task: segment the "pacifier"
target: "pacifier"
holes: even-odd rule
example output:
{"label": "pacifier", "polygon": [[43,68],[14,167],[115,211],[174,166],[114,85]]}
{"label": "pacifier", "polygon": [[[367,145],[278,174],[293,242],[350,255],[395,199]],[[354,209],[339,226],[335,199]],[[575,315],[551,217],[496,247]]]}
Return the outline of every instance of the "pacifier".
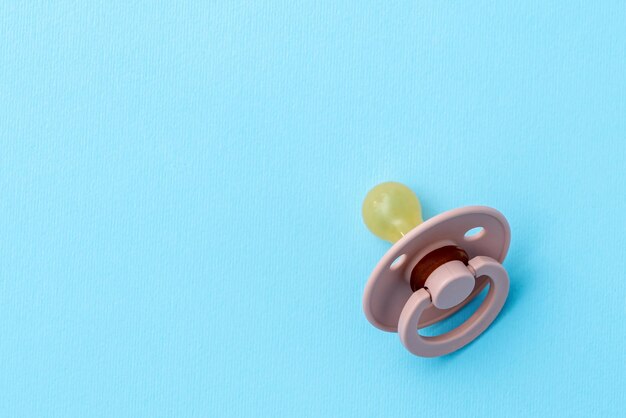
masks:
{"label": "pacifier", "polygon": [[[414,355],[426,357],[437,357],[456,351],[477,338],[495,319],[505,303],[509,289],[509,277],[502,264],[510,244],[510,228],[504,216],[493,208],[482,206],[471,206],[450,210],[425,221],[422,220],[421,205],[416,195],[407,187],[399,183],[388,182],[377,185],[366,195],[362,209],[363,220],[370,231],[379,237],[393,244],[374,269],[367,283],[363,298],[363,308],[366,316],[371,324],[385,331],[398,332],[402,344]],[[489,290],[480,307],[459,327],[438,336],[421,336],[418,330],[443,320],[458,311],[480,293],[488,284]]]}

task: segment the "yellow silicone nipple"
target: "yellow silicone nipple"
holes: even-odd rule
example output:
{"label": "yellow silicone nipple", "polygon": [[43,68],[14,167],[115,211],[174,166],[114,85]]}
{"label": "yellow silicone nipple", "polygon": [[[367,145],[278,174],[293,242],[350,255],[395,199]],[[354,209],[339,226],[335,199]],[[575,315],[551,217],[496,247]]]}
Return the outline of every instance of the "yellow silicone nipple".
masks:
{"label": "yellow silicone nipple", "polygon": [[385,182],[376,186],[367,193],[362,206],[362,214],[364,222],[370,231],[380,238],[394,243],[411,230],[423,222],[420,203],[417,197],[409,188],[402,184],[394,182]]}

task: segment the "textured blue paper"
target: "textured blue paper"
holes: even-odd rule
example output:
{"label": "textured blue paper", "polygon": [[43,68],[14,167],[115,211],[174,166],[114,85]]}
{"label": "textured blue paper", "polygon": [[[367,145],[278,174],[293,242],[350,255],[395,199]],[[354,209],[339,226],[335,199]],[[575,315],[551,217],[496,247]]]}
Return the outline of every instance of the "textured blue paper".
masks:
{"label": "textured blue paper", "polygon": [[[0,6],[0,417],[244,416],[601,417],[625,416],[626,392],[626,4],[620,1],[430,2],[213,2],[114,1],[4,2]],[[389,246],[369,234],[360,220],[360,202],[369,188],[384,179],[405,182],[421,196],[426,217],[467,204],[486,204],[500,209],[510,220],[514,239],[506,263],[513,285],[504,313],[482,337],[458,353],[440,359],[420,359],[407,354],[396,335],[382,332],[369,325],[361,310],[362,291],[370,271]]]}

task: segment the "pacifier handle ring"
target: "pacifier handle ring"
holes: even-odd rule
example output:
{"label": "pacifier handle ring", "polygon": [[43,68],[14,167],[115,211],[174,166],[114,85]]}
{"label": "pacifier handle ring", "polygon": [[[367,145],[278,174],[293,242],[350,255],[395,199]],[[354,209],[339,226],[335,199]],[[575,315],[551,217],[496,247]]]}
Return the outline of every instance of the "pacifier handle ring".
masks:
{"label": "pacifier handle ring", "polygon": [[453,330],[441,335],[432,337],[421,336],[417,331],[420,317],[425,310],[432,305],[430,293],[424,287],[413,293],[406,303],[401,313],[398,324],[398,333],[403,344],[413,354],[424,357],[434,357],[448,354],[461,348],[477,338],[496,318],[506,301],[509,289],[509,277],[503,266],[497,261],[490,257],[484,256],[477,256],[469,261],[468,267],[474,274],[475,278],[486,276],[490,282],[489,291],[484,301],[474,314],[461,325]]}

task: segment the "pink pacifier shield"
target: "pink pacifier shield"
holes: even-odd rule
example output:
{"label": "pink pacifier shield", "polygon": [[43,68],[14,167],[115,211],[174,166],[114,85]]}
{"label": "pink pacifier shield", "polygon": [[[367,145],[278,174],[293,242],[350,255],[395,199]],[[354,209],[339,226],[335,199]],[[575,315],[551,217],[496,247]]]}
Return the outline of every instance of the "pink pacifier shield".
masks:
{"label": "pink pacifier shield", "polygon": [[[420,258],[436,248],[446,245],[455,245],[465,250],[470,259],[477,256],[487,256],[502,262],[506,256],[510,240],[510,227],[502,214],[493,208],[481,206],[470,206],[445,212],[422,223],[394,244],[381,259],[368,280],[363,297],[363,308],[366,316],[370,323],[383,330],[397,332],[400,315],[406,303],[413,293],[408,280],[411,270]],[[476,279],[476,284],[471,294],[460,304],[449,309],[438,309],[433,306],[427,308],[421,316],[418,328],[423,328],[446,318],[460,309],[482,291],[488,281],[483,277]],[[465,235],[476,228],[482,228],[480,232],[473,235]]]}

